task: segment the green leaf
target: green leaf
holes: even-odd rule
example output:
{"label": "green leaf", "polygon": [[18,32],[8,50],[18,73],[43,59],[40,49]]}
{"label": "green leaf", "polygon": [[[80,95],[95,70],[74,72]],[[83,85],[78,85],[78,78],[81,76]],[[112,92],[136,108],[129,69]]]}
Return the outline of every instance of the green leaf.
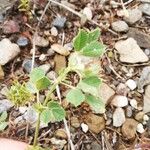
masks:
{"label": "green leaf", "polygon": [[95,28],[97,29],[93,30],[90,32],[89,33],[88,41],[89,43],[93,41],[97,41],[100,36],[100,29],[99,28]]}
{"label": "green leaf", "polygon": [[8,123],[9,122],[1,122],[0,125],[0,131],[2,131],[7,127]]}
{"label": "green leaf", "polygon": [[85,99],[85,97],[81,90],[77,89],[71,89],[67,94],[66,98],[68,102],[73,103],[71,104],[75,105],[75,107],[79,106]]}
{"label": "green leaf", "polygon": [[42,90],[46,89],[50,84],[51,83],[49,79],[46,77],[44,77],[42,78],[37,81],[36,82],[36,87],[39,91]]}
{"label": "green leaf", "polygon": [[86,82],[85,83],[83,79],[82,81],[80,81],[77,86],[77,87],[83,91],[84,93],[88,93],[97,97],[98,97],[98,88],[94,86],[92,86],[88,84]]}
{"label": "green leaf", "polygon": [[97,98],[91,95],[86,95],[86,101],[90,106],[95,113],[104,113],[105,111],[105,105],[100,98]]}
{"label": "green leaf", "polygon": [[50,101],[52,102],[49,102],[47,106],[49,107],[41,113],[41,120],[45,123],[53,122],[58,121],[62,121],[65,117],[65,110],[62,108],[64,107],[62,107],[56,102]]}
{"label": "green leaf", "polygon": [[88,33],[85,31],[81,29],[81,31],[80,29],[78,35],[74,38],[73,43],[73,45],[76,51],[80,51],[86,44],[88,39]]}
{"label": "green leaf", "polygon": [[38,90],[37,89],[35,85],[29,81],[29,82],[26,83],[26,87],[30,92],[31,93],[35,94],[35,92],[36,94]]}
{"label": "green leaf", "polygon": [[34,68],[32,72],[30,74],[30,78],[31,82],[36,83],[37,81],[45,76],[45,72],[40,68]]}
{"label": "green leaf", "polygon": [[2,122],[6,120],[8,115],[7,116],[7,112],[5,111],[1,114],[0,118],[0,122]]}
{"label": "green leaf", "polygon": [[80,53],[85,56],[95,57],[99,57],[103,54],[105,50],[105,46],[99,42],[98,41],[94,41],[88,44],[84,47],[82,49]]}
{"label": "green leaf", "polygon": [[101,85],[101,80],[96,76],[92,76],[88,77],[84,79],[83,78],[83,82],[91,86],[98,87],[99,87],[100,83]]}

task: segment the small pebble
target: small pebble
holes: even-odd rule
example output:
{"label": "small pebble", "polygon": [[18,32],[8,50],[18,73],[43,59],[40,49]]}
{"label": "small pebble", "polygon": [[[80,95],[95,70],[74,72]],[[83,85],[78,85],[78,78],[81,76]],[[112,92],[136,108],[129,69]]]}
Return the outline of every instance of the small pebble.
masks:
{"label": "small pebble", "polygon": [[148,121],[149,119],[148,115],[144,115],[143,118],[144,121]]}
{"label": "small pebble", "polygon": [[124,21],[116,21],[111,24],[113,30],[117,32],[126,32],[130,29],[129,28],[126,22]]}
{"label": "small pebble", "polygon": [[[23,62],[22,66],[24,70],[28,73],[32,72],[31,71],[32,64],[32,60],[30,59],[25,59]],[[35,62],[34,65],[34,67],[37,67],[38,66]]]}
{"label": "small pebble", "polygon": [[136,89],[137,85],[135,81],[131,79],[129,79],[125,84],[131,89],[129,90],[133,90]]}
{"label": "small pebble", "polygon": [[81,128],[84,133],[87,133],[89,129],[88,125],[84,123],[81,123]]}
{"label": "small pebble", "polygon": [[58,35],[58,31],[56,27],[52,27],[51,30],[51,35],[53,36],[57,36]]}
{"label": "small pebble", "polygon": [[46,61],[47,58],[45,54],[41,54],[39,58],[40,61]]}
{"label": "small pebble", "polygon": [[128,105],[128,100],[126,96],[118,95],[116,95],[113,99],[111,103],[113,106],[120,107],[124,107]]}
{"label": "small pebble", "polygon": [[64,28],[66,21],[66,17],[58,16],[57,16],[52,23],[52,25],[60,29],[60,28]]}
{"label": "small pebble", "polygon": [[145,51],[144,51],[147,56],[149,56],[150,54],[150,49],[145,49]]}
{"label": "small pebble", "polygon": [[26,112],[28,108],[26,106],[24,107],[19,107],[19,111],[22,115],[23,114]]}
{"label": "small pebble", "polygon": [[87,19],[91,20],[93,16],[91,9],[89,7],[85,7],[83,10],[83,14],[86,15]]}
{"label": "small pebble", "polygon": [[18,38],[20,39],[17,40],[17,44],[20,46],[24,47],[24,46],[28,45],[28,39],[26,37],[22,36]]}
{"label": "small pebble", "polygon": [[45,73],[45,74],[50,70],[51,66],[50,64],[44,64],[38,67],[41,68]]}
{"label": "small pebble", "polygon": [[137,101],[135,99],[131,99],[130,101],[130,105],[134,108],[137,109]]}
{"label": "small pebble", "polygon": [[143,126],[140,122],[137,126],[137,130],[136,128],[137,132],[138,132],[142,134],[143,132],[144,134],[144,130],[145,131]]}

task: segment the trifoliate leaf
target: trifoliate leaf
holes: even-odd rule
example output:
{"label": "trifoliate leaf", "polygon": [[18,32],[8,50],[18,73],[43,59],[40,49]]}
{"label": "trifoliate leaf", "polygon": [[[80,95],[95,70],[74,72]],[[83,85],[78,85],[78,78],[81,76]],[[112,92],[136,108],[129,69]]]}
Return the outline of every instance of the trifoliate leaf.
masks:
{"label": "trifoliate leaf", "polygon": [[93,41],[97,41],[100,36],[100,29],[99,28],[95,28],[97,29],[90,31],[92,32],[87,33],[89,34],[88,41],[89,43]]}
{"label": "trifoliate leaf", "polygon": [[82,49],[80,53],[85,56],[95,57],[99,57],[103,54],[105,50],[105,46],[99,42],[98,41],[94,41],[88,44],[84,47]]}
{"label": "trifoliate leaf", "polygon": [[36,82],[36,87],[39,91],[42,90],[46,89],[50,84],[51,83],[49,79],[46,77],[44,77],[42,78],[37,81]]}
{"label": "trifoliate leaf", "polygon": [[81,89],[84,93],[88,93],[97,97],[98,95],[98,88],[94,86],[92,86],[88,84],[82,80],[82,81],[79,82],[77,86],[77,88]]}
{"label": "trifoliate leaf", "polygon": [[67,94],[66,98],[68,102],[69,102],[74,105],[75,105],[75,107],[79,106],[85,99],[85,97],[81,90],[77,89],[71,89]]}
{"label": "trifoliate leaf", "polygon": [[85,31],[81,29],[76,37],[74,38],[73,43],[74,48],[76,51],[80,51],[86,44],[88,39],[88,33]]}
{"label": "trifoliate leaf", "polygon": [[41,113],[41,121],[42,121],[47,124],[47,123],[51,122],[60,121],[64,119],[65,117],[65,110],[62,108],[64,107],[62,107],[56,102],[50,101],[52,102],[49,102],[47,106],[49,107]]}
{"label": "trifoliate leaf", "polygon": [[95,113],[104,113],[105,111],[105,105],[100,98],[97,98],[92,95],[86,95],[86,101],[90,106]]}
{"label": "trifoliate leaf", "polygon": [[6,120],[7,118],[7,112],[5,111],[1,114],[0,118],[0,122],[2,122]]}
{"label": "trifoliate leaf", "polygon": [[88,77],[84,79],[83,78],[83,82],[91,86],[98,87],[99,87],[100,83],[101,85],[101,80],[96,76],[92,76]]}
{"label": "trifoliate leaf", "polygon": [[31,70],[30,77],[31,82],[36,83],[37,81],[45,76],[45,72],[40,68],[34,68],[32,72]]}
{"label": "trifoliate leaf", "polygon": [[8,123],[9,122],[0,122],[0,131],[2,131],[7,127]]}

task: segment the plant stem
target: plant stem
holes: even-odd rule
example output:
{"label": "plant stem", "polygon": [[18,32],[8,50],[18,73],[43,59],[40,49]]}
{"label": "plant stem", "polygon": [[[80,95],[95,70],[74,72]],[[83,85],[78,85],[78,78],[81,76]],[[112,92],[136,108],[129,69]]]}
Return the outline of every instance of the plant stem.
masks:
{"label": "plant stem", "polygon": [[[63,74],[59,74],[61,75],[56,79],[56,83],[55,81],[53,85],[52,85],[50,90],[49,91],[43,104],[43,106],[46,106],[48,101],[49,101],[49,100],[51,96],[51,95],[56,88],[58,84],[62,82],[65,78],[69,71],[70,72],[71,71],[70,67],[68,67],[61,73]],[[37,145],[37,140],[39,133],[40,124],[40,120],[41,112],[38,113],[38,118],[37,122],[36,127],[34,138],[33,148],[34,147]],[[37,92],[37,103],[39,103],[39,92]]]}
{"label": "plant stem", "polygon": [[56,88],[58,84],[62,82],[65,78],[67,74],[71,71],[70,67],[68,67],[62,72],[63,73],[59,75],[61,76],[59,76],[51,87],[50,91],[49,91],[43,104],[45,107],[46,105],[49,100],[51,96],[51,95]]}
{"label": "plant stem", "polygon": [[33,148],[34,147],[38,146],[37,145],[37,140],[39,133],[40,123],[40,119],[41,113],[39,111],[38,115],[38,119],[36,124],[36,128],[34,138]]}

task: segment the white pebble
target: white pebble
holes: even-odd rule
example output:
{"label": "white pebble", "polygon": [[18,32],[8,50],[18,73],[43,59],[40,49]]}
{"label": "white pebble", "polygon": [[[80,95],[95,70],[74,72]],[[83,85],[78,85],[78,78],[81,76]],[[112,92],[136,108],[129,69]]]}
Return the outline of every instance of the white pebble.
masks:
{"label": "white pebble", "polygon": [[136,128],[137,132],[142,133],[145,131],[143,126],[140,122],[137,126],[137,130]]}
{"label": "white pebble", "polygon": [[29,108],[25,107],[19,107],[19,112],[22,114],[24,114],[27,110]]}
{"label": "white pebble", "polygon": [[45,54],[41,54],[39,58],[40,61],[45,61],[46,59],[46,55]]}
{"label": "white pebble", "polygon": [[81,123],[81,127],[83,132],[86,133],[88,132],[89,128],[87,124],[83,123]]}
{"label": "white pebble", "polygon": [[129,90],[133,90],[136,89],[137,85],[135,81],[131,79],[129,79],[125,84],[131,89]]}
{"label": "white pebble", "polygon": [[53,36],[57,36],[58,35],[58,31],[56,27],[52,27],[51,29],[51,33]]}
{"label": "white pebble", "polygon": [[137,109],[137,101],[135,99],[131,99],[130,101],[130,105],[134,108]]}
{"label": "white pebble", "polygon": [[87,19],[91,20],[93,16],[91,9],[89,7],[85,7],[83,10],[83,14],[86,15]]}
{"label": "white pebble", "polygon": [[149,119],[148,115],[144,115],[143,118],[144,121],[148,121]]}

